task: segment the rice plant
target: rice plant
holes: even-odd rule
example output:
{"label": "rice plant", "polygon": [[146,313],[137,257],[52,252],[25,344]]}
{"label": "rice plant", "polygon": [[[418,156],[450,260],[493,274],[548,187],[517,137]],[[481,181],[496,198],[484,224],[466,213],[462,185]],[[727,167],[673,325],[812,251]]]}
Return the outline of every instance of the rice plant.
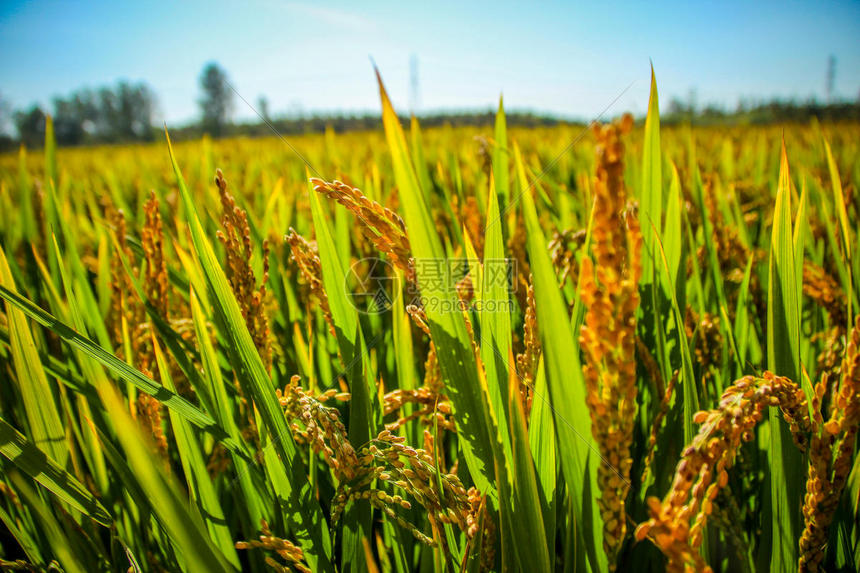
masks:
{"label": "rice plant", "polygon": [[384,131],[295,137],[301,157],[275,139],[203,140],[138,146],[56,150],[49,119],[44,148],[0,157],[0,568],[12,570],[117,571],[856,571],[860,566],[860,469],[856,440],[860,423],[859,127],[852,124],[661,128],[654,74],[645,122],[626,115],[598,126],[509,129],[501,101],[494,128],[422,128],[397,116],[379,79]]}

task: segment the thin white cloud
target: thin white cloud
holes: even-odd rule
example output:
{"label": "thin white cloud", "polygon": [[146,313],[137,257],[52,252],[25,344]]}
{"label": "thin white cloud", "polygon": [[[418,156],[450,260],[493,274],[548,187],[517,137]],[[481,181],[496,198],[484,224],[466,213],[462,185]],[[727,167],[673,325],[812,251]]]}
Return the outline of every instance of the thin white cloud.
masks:
{"label": "thin white cloud", "polygon": [[290,2],[286,4],[288,10],[300,13],[325,25],[351,31],[362,31],[367,32],[376,28],[375,22],[363,16],[347,11],[339,9],[322,7],[299,2]]}

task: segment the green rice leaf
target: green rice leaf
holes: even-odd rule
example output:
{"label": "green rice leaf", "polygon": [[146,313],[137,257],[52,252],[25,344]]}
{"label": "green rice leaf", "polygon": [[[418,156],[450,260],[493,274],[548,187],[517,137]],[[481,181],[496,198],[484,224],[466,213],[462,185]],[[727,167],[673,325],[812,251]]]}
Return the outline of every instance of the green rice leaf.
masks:
{"label": "green rice leaf", "polygon": [[[110,382],[96,359],[85,351],[81,353],[84,371],[95,387],[104,409],[111,414],[109,422],[122,446],[124,457],[115,460],[115,467],[125,468],[126,462],[132,471],[126,473],[127,481],[142,489],[145,498],[181,554],[181,559],[189,569],[204,568],[209,571],[228,571],[232,569],[222,554],[210,541],[202,523],[191,515],[177,485],[170,475],[162,469],[160,461],[154,454],[154,449],[141,432],[141,428],[128,412],[126,406],[117,390]],[[77,328],[84,329],[83,320],[63,265],[59,247],[54,236],[54,250],[57,255],[60,278],[66,293],[73,322]]]}
{"label": "green rice leaf", "polygon": [[851,260],[851,234],[845,199],[841,181],[837,166],[833,156],[829,142],[824,140],[827,161],[833,192],[834,201],[842,232],[844,254],[846,259]]}
{"label": "green rice leaf", "polygon": [[[7,299],[6,309],[9,325],[9,331],[12,360],[16,373],[17,387],[26,415],[28,432],[36,447],[44,451],[62,467],[66,466],[70,449],[66,443],[64,425],[60,417],[53,391],[45,374],[33,336],[25,314]],[[0,246],[0,290],[18,296],[12,274],[8,264],[4,250]]]}
{"label": "green rice leaf", "polygon": [[428,169],[424,150],[423,139],[419,121],[414,115],[411,117],[410,132],[412,147],[412,155],[414,167],[423,193],[429,196],[433,189],[430,173]]}
{"label": "green rice leaf", "polygon": [[23,523],[14,517],[0,505],[0,520],[6,527],[11,535],[20,546],[32,564],[38,566],[44,566],[45,562],[38,544],[25,528]]}
{"label": "green rice leaf", "polygon": [[481,491],[489,492],[495,489],[492,485],[494,474],[493,441],[498,439],[491,417],[487,384],[479,375],[475,357],[450,274],[445,272],[445,281],[438,281],[430,274],[435,266],[449,264],[411,162],[402,128],[377,71],[386,137],[392,157],[395,178],[399,191],[412,249],[422,296],[427,302],[425,310],[436,347],[443,378],[455,412],[459,442],[472,477]]}
{"label": "green rice leaf", "polygon": [[227,393],[224,379],[221,374],[216,351],[212,344],[206,324],[206,316],[196,292],[192,289],[190,297],[191,312],[203,368],[202,378],[209,387],[209,393],[213,398],[214,407],[213,414],[219,426],[246,452],[243,456],[231,451],[232,460],[235,465],[240,488],[244,496],[243,510],[248,517],[248,526],[256,528],[262,519],[270,520],[271,499],[258,466],[250,461],[254,458],[242,438],[233,416],[234,405]]}
{"label": "green rice leaf", "polygon": [[[651,71],[651,80],[648,112],[646,117],[643,150],[642,185],[642,192],[640,200],[640,228],[647,229],[653,225],[662,230],[662,214],[663,204],[662,181],[662,158],[661,154],[659,104],[656,80],[652,64]],[[641,284],[646,285],[652,283],[654,240],[650,233],[644,233],[644,254],[642,258],[643,270]]]}
{"label": "green rice leaf", "polygon": [[511,529],[515,539],[529,539],[529,543],[519,543],[515,545],[521,570],[528,570],[538,572],[548,572],[552,570],[545,524],[541,509],[541,501],[538,491],[539,486],[536,478],[519,386],[515,378],[510,385],[508,401],[510,413],[510,425],[512,456],[511,472],[513,479],[513,507]]}
{"label": "green rice leaf", "polygon": [[[767,338],[768,368],[776,374],[786,376],[800,384],[801,379],[800,356],[800,298],[797,262],[793,238],[790,206],[791,188],[786,151],[783,141],[770,254],[768,290],[768,311]],[[782,422],[782,417],[778,410],[771,408],[769,412],[770,430],[770,446],[769,450],[771,502],[771,571],[794,571],[797,561],[797,542],[799,538],[802,473],[797,469],[803,467],[802,457],[794,445],[788,426]]]}
{"label": "green rice leaf", "polygon": [[[503,222],[499,211],[502,198],[497,194],[495,186],[491,181],[488,198],[487,222],[484,238],[484,256],[480,281],[477,285],[473,283],[473,287],[480,290],[479,304],[481,357],[486,373],[488,392],[495,416],[500,428],[508,427],[508,406],[504,397],[508,395],[509,368],[515,372],[514,364],[508,364],[508,357],[512,349],[511,332],[511,314],[512,304],[509,294],[510,286],[508,282],[509,270],[509,262],[505,255],[502,232]],[[507,432],[501,432],[501,439],[506,451],[506,456],[510,456],[511,439]],[[473,273],[473,280],[477,277],[477,273]]]}
{"label": "green rice leaf", "polygon": [[595,499],[588,491],[596,491],[596,465],[588,462],[589,457],[599,458],[599,450],[592,436],[590,415],[586,407],[586,391],[582,377],[570,377],[570,359],[580,352],[568,322],[566,307],[546,247],[546,243],[539,223],[535,205],[520,163],[516,166],[520,176],[521,200],[527,233],[527,247],[531,263],[537,306],[537,321],[542,345],[549,392],[549,402],[553,411],[557,448],[576,520],[584,525],[575,531],[576,545],[584,548],[587,554],[579,558],[587,561],[592,571],[604,571],[608,566],[602,543],[602,523]]}
{"label": "green rice leaf", "polygon": [[[191,499],[198,505],[198,509],[205,523],[211,540],[223,554],[228,562],[237,569],[241,568],[239,560],[224,513],[212,480],[207,470],[199,442],[193,432],[191,425],[174,411],[168,410],[180,459]],[[176,391],[165,356],[158,343],[157,338],[153,335],[151,339],[158,369],[162,381],[167,390]]]}
{"label": "green rice leaf", "polygon": [[105,408],[112,413],[111,422],[124,453],[122,463],[127,462],[134,480],[142,489],[146,499],[150,500],[154,512],[181,554],[188,570],[225,571],[233,570],[220,550],[213,545],[202,523],[193,517],[188,510],[188,500],[181,495],[176,484],[162,469],[162,462],[154,456],[138,425],[127,412],[119,396],[113,388],[107,387],[101,394]]}
{"label": "green rice leaf", "polygon": [[672,311],[676,326],[675,330],[677,337],[677,341],[682,363],[679,390],[682,394],[684,444],[690,444],[694,435],[692,423],[693,415],[699,410],[698,385],[694,374],[692,357],[685,331],[683,317],[675,293],[675,288],[670,277],[671,269],[664,249],[656,228],[652,226],[652,234],[657,253],[659,257],[658,262],[662,280],[669,285],[668,291],[672,294],[670,299]]}
{"label": "green rice leaf", "polygon": [[548,390],[543,357],[540,358],[534,384],[532,403],[528,429],[531,454],[534,461],[536,478],[539,485],[538,489],[549,551],[551,560],[555,560],[555,537],[553,533],[556,529],[556,514],[558,510],[558,464],[555,439],[556,433],[552,410],[548,401]]}
{"label": "green rice leaf", "polygon": [[[838,169],[832,153],[830,145],[827,140],[824,140],[826,154],[831,183],[833,190],[834,203],[842,232],[842,253],[844,254],[843,261],[848,268],[850,268],[852,259],[851,245],[852,243],[850,227],[845,199]],[[853,315],[852,308],[854,299],[853,284],[853,275],[850,271],[844,274],[847,275],[847,297],[848,309],[847,314],[849,323],[848,325],[849,331],[851,326],[850,322]]]}
{"label": "green rice leaf", "polygon": [[672,177],[669,190],[668,201],[665,224],[663,230],[663,241],[670,273],[671,283],[677,285],[683,250],[683,236],[681,216],[682,206],[681,184],[677,168],[673,162],[672,167]]}
{"label": "green rice leaf", "polygon": [[185,399],[157,384],[151,379],[108,352],[88,338],[82,335],[33,303],[0,284],[0,297],[32,319],[46,327],[63,340],[109,369],[117,375],[158,400],[167,407],[173,409],[193,424],[210,433],[217,438],[231,451],[240,451],[237,443],[226,434],[211,417],[191,404]]}
{"label": "green rice leaf", "polygon": [[70,506],[104,526],[110,526],[112,518],[107,509],[73,476],[64,470],[61,466],[4,420],[0,417],[0,452],[22,471],[31,477]]}
{"label": "green rice leaf", "polygon": [[45,117],[45,177],[48,185],[57,186],[56,140],[54,134],[54,129],[52,116],[50,114]]}
{"label": "green rice leaf", "polygon": [[51,550],[65,571],[72,573],[87,573],[87,568],[82,557],[75,549],[69,537],[47,504],[21,475],[16,472],[10,472],[11,481],[19,495],[32,511]]}
{"label": "green rice leaf", "polygon": [[[503,104],[503,97],[500,95],[498,109],[495,121],[495,145],[493,149],[493,176],[500,206],[503,209],[507,207],[510,194],[509,169],[509,156],[506,121]],[[488,215],[488,220],[493,220]]]}

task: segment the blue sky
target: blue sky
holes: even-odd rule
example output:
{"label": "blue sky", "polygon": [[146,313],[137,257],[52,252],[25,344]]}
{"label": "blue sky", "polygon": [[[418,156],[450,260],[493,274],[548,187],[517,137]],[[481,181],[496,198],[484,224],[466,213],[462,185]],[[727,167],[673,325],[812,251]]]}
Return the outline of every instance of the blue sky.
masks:
{"label": "blue sky", "polygon": [[[503,91],[507,108],[531,109],[580,118],[594,117],[631,82],[635,83],[610,111],[643,113],[648,103],[649,60],[654,62],[663,108],[673,96],[685,98],[695,88],[697,102],[735,106],[739,97],[768,98],[773,96],[823,99],[827,58],[832,54],[837,57],[836,95],[854,100],[860,92],[860,3],[856,2],[669,2],[656,7],[648,3],[547,3],[536,7],[524,2],[362,2],[189,1],[172,6],[166,3],[4,1],[0,7],[0,95],[18,109],[83,86],[94,87],[124,79],[149,82],[159,97],[160,117],[173,124],[192,120],[197,115],[198,77],[205,62],[215,59],[226,68],[236,88],[252,105],[264,94],[274,115],[290,111],[379,110],[379,102],[369,57],[376,60],[397,109],[409,110],[410,56],[417,57],[420,86],[420,110],[490,108]],[[254,114],[239,100],[236,110],[240,119]]]}

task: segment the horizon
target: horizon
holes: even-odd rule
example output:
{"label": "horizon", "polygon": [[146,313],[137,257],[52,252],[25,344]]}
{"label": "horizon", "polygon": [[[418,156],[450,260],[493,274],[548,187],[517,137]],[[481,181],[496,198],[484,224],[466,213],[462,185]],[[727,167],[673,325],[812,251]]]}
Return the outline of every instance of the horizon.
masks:
{"label": "horizon", "polygon": [[[660,90],[661,110],[673,100],[732,109],[741,101],[793,100],[826,102],[828,58],[837,59],[831,100],[854,101],[860,91],[860,4],[846,2],[796,3],[786,10],[771,2],[764,6],[697,6],[693,11],[679,3],[648,10],[632,4],[617,9],[628,17],[613,24],[607,14],[592,6],[523,8],[495,3],[492,10],[456,5],[449,9],[391,6],[375,1],[360,14],[344,3],[332,3],[326,7],[294,2],[281,5],[261,0],[241,9],[225,3],[214,7],[197,2],[169,9],[95,3],[13,2],[0,8],[0,52],[15,55],[0,61],[0,96],[18,111],[37,104],[49,112],[52,97],[64,97],[78,89],[117,85],[117,81],[146,82],[158,100],[157,120],[181,127],[198,119],[199,76],[206,62],[215,61],[225,69],[237,93],[233,119],[240,124],[255,119],[258,97],[267,98],[271,117],[378,114],[379,105],[371,58],[378,66],[398,113],[425,114],[493,110],[503,94],[506,109],[571,120],[591,120],[608,107],[608,117],[628,111],[640,117],[648,107],[649,61],[653,63]],[[467,22],[484,21],[481,31],[469,29]]]}

